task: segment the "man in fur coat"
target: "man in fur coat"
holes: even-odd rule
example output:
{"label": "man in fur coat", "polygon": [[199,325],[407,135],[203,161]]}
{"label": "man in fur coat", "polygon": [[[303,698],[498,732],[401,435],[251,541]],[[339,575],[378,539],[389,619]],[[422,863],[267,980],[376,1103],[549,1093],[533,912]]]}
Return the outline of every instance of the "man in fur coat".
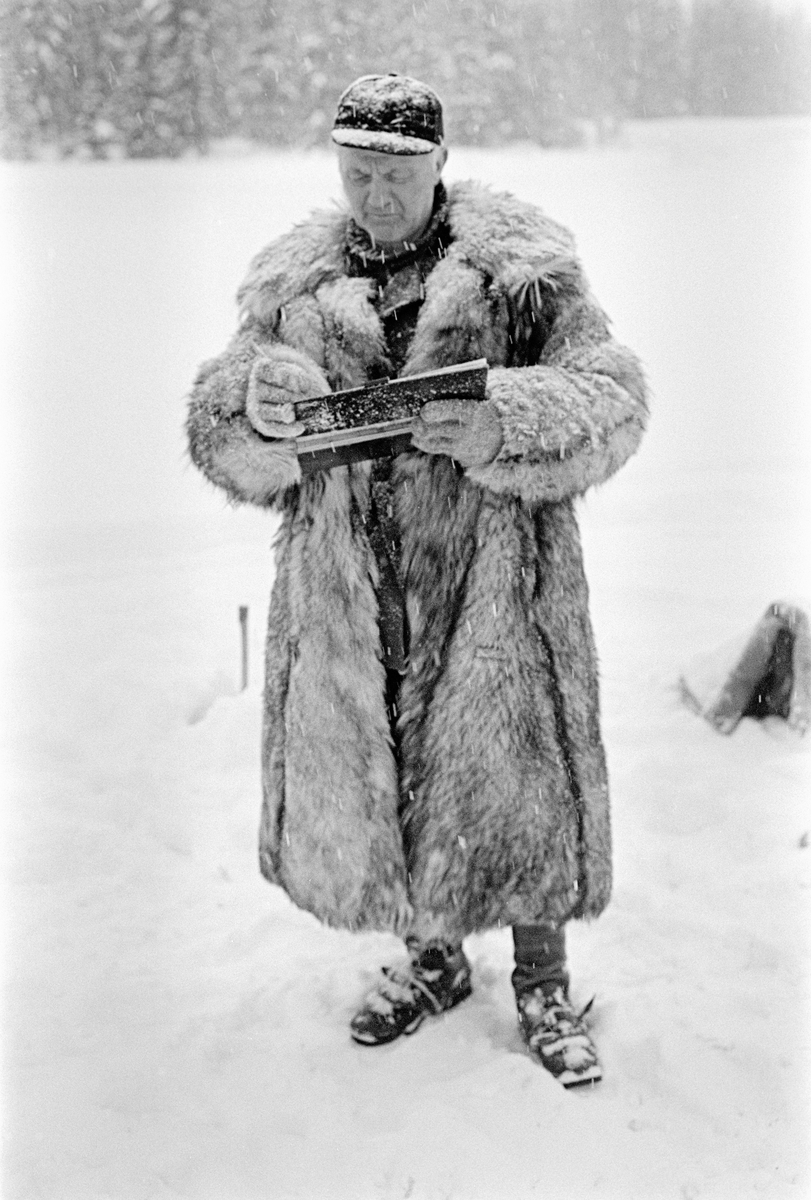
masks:
{"label": "man in fur coat", "polygon": [[[333,133],[348,210],[315,213],[258,254],[240,291],[241,325],[225,353],[201,366],[191,397],[188,430],[193,462],[234,500],[278,509],[282,516],[268,627],[262,768],[261,871],[301,906],[335,927],[396,932],[409,948],[405,963],[386,969],[350,1024],[359,1044],[386,1043],[469,996],[472,976],[462,946],[466,934],[498,926],[513,927],[518,1018],[530,1051],[567,1087],[601,1078],[587,1026],[569,1001],[563,927],[570,918],[595,918],[610,899],[611,863],[608,789],[598,715],[597,673],[574,500],[613,474],[639,446],[647,415],[644,380],[635,356],[611,339],[606,317],[589,292],[569,233],[528,203],[467,181],[445,190],[442,106],[431,88],[406,76],[388,75],[357,79],[340,99]],[[486,399],[428,402],[412,426],[412,449],[395,457],[300,475],[294,402],[382,378],[415,374],[478,358],[490,363]]]}

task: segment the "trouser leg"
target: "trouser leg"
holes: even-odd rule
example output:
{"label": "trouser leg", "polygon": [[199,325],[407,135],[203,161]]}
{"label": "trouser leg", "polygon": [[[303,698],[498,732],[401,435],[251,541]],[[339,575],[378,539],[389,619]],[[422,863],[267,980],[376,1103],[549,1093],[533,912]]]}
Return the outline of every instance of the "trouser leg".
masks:
{"label": "trouser leg", "polygon": [[386,712],[395,748],[395,753],[399,759],[399,736],[397,726],[399,714],[399,695],[404,673],[387,668],[385,679],[385,698]]}
{"label": "trouser leg", "polygon": [[569,976],[566,964],[565,935],[563,926],[558,927],[544,924],[513,926],[515,968],[510,979],[517,994],[539,988],[549,993],[559,986],[568,991]]}

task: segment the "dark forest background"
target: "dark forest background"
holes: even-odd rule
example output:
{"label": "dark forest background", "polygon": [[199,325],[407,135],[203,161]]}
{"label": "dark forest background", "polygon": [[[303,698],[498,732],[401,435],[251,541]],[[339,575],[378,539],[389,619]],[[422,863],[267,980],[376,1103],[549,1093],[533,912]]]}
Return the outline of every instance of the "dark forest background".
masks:
{"label": "dark forest background", "polygon": [[416,0],[205,0],[0,0],[0,137],[4,156],[149,157],[204,153],[220,139],[242,139],[270,146],[316,146],[326,143],[337,96],[356,75],[376,71],[399,70],[428,80],[444,98],[451,138],[462,145],[494,145],[523,140],[545,145],[574,145],[585,136],[610,137],[624,119],[696,115],[749,116],[811,113],[811,23],[801,11],[775,12],[760,0],[633,0]]}

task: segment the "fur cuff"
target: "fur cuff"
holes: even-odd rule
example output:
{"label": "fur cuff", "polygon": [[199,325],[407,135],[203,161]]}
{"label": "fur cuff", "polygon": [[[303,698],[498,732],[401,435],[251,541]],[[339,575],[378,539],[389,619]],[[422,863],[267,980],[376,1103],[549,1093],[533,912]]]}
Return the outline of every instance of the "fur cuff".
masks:
{"label": "fur cuff", "polygon": [[553,502],[581,493],[610,477],[635,451],[643,434],[647,412],[643,384],[632,388],[590,365],[592,370],[568,370],[560,367],[494,368],[489,374],[488,397],[500,416],[505,441],[495,461],[487,466],[471,467],[467,474],[473,481],[494,491],[516,493],[529,503]]}
{"label": "fur cuff", "polygon": [[268,507],[277,502],[283,493],[301,482],[301,472],[294,440],[270,440],[263,438],[252,429],[245,418],[236,418],[220,424],[208,440],[205,473],[213,483],[224,488],[233,499]]}

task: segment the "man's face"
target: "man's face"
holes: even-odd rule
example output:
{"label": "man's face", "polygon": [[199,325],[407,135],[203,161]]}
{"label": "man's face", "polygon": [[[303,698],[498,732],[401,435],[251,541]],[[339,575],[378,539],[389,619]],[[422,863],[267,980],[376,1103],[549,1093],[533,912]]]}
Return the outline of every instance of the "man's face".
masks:
{"label": "man's face", "polygon": [[416,239],[428,225],[433,208],[434,192],[447,156],[446,148],[440,147],[424,155],[397,155],[343,146],[338,146],[339,168],[345,194],[355,220],[372,238],[376,244],[391,245]]}

